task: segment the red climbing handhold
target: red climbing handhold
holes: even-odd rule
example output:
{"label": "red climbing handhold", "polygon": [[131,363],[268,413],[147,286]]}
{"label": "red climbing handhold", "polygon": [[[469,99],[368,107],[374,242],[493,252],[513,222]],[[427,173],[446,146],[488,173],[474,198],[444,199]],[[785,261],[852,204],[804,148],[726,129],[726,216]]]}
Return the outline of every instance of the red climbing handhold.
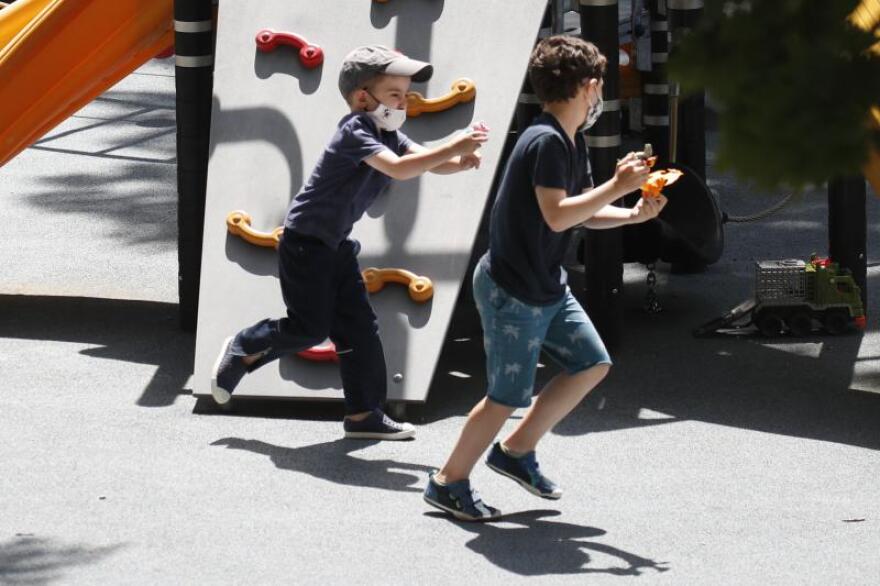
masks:
{"label": "red climbing handhold", "polygon": [[324,56],[323,51],[319,46],[311,44],[302,37],[293,33],[287,32],[277,32],[270,29],[262,29],[256,35],[256,43],[259,50],[263,52],[270,52],[280,45],[287,45],[299,49],[298,56],[303,66],[310,69],[320,66],[323,62]]}
{"label": "red climbing handhold", "polygon": [[307,360],[317,362],[338,362],[339,360],[335,345],[331,341],[326,344],[318,346],[296,353],[298,356]]}

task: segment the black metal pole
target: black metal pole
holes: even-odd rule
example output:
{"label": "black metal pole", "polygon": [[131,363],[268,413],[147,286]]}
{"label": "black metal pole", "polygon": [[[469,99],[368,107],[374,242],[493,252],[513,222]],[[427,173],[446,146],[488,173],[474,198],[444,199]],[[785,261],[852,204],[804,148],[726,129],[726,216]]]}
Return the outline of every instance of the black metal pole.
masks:
{"label": "black metal pole", "polygon": [[181,327],[190,332],[196,329],[208,159],[213,79],[213,9],[211,0],[175,0],[174,10],[175,28],[175,66],[177,138],[178,218],[178,242],[179,318]]}
{"label": "black metal pole", "polygon": [[666,66],[668,58],[670,39],[665,0],[649,0],[648,6],[650,11],[651,33],[651,70],[643,78],[643,122],[646,141],[652,144],[654,152],[661,161],[669,161],[669,86]]}
{"label": "black metal pole", "polygon": [[855,281],[861,289],[862,301],[867,314],[867,253],[866,183],[862,176],[856,177],[836,178],[828,182],[828,222],[829,256],[842,267],[850,270]]}
{"label": "black metal pole", "polygon": [[[607,59],[607,68],[604,80],[604,112],[595,125],[587,131],[587,143],[590,149],[591,162],[594,182],[598,184],[610,179],[614,174],[621,144],[619,87],[618,0],[579,0],[581,32],[583,38],[595,44]],[[623,250],[621,229],[587,230],[584,238],[585,280],[585,308],[609,349],[617,347],[620,341],[620,314],[619,301],[623,278]]]}
{"label": "black metal pole", "polygon": [[[705,181],[706,175],[705,108],[705,95],[702,91],[680,98],[678,112],[678,121],[677,162],[685,165]],[[672,39],[672,51],[680,38],[697,24],[703,12],[704,0],[666,0]]]}

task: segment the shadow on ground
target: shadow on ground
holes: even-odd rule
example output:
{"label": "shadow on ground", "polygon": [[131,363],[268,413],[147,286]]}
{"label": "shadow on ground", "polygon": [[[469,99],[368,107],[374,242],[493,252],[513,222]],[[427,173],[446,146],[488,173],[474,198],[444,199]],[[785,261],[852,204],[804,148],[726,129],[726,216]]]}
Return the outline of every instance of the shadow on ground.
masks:
{"label": "shadow on ground", "polygon": [[[561,522],[544,520],[548,517],[559,516],[561,512],[554,510],[532,510],[504,515],[501,521],[490,523],[476,523],[454,522],[463,530],[476,536],[465,545],[472,551],[483,556],[491,563],[507,571],[524,576],[534,576],[576,574],[609,574],[617,576],[639,576],[646,570],[665,573],[669,568],[665,562],[658,562],[607,544],[587,540],[607,534],[603,529]],[[449,518],[446,514],[438,512],[428,512],[426,516],[437,518]],[[608,564],[609,558],[619,560],[621,564]]]}
{"label": "shadow on ground", "polygon": [[256,440],[231,437],[214,441],[211,445],[224,446],[228,449],[248,451],[268,457],[278,469],[298,472],[342,485],[408,492],[422,492],[421,484],[425,475],[434,469],[428,466],[385,459],[381,460],[361,459],[350,454],[355,451],[377,444],[379,441],[357,441],[342,439],[294,448],[279,446]]}
{"label": "shadow on ground", "polygon": [[[73,116],[70,124],[50,133],[31,148],[35,150],[57,153],[59,163],[57,172],[37,178],[39,189],[25,197],[28,203],[47,212],[70,215],[85,225],[95,216],[111,220],[114,226],[114,236],[127,245],[153,243],[173,246],[177,239],[177,193],[175,187],[175,120],[173,92],[117,91],[109,92]],[[88,161],[82,165],[74,162],[88,159],[114,159],[113,165],[103,165],[104,172],[96,174]]]}
{"label": "shadow on ground", "polygon": [[82,350],[83,354],[100,358],[156,366],[156,371],[136,403],[143,407],[163,407],[173,404],[179,395],[190,393],[183,388],[193,370],[193,356],[194,336],[178,329],[178,305],[157,302],[69,297],[0,295],[0,337],[15,339],[60,341],[95,345],[99,347]]}
{"label": "shadow on ground", "polygon": [[42,585],[63,580],[66,569],[96,563],[120,549],[122,545],[102,547],[88,547],[80,545],[63,545],[48,539],[30,536],[19,535],[6,542],[0,542],[0,583],[12,586],[23,586]]}

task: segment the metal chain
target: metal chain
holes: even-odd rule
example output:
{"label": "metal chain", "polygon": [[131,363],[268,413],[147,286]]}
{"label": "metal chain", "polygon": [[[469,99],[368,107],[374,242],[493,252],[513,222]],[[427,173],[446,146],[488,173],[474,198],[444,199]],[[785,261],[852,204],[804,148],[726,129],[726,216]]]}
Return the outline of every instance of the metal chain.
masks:
{"label": "metal chain", "polygon": [[650,263],[646,265],[648,272],[646,279],[647,289],[645,304],[645,310],[651,314],[657,314],[663,310],[656,293],[656,286],[657,280],[655,272],[655,263]]}
{"label": "metal chain", "polygon": [[796,194],[793,192],[782,198],[779,202],[764,210],[755,214],[744,216],[733,216],[725,213],[724,222],[737,223],[746,223],[761,220],[779,211],[787,205]]}

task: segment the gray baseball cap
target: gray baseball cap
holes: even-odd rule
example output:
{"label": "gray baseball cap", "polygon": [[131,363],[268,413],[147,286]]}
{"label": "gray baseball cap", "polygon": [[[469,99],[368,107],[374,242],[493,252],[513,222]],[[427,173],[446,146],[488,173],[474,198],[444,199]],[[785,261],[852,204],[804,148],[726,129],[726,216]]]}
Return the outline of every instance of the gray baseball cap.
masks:
{"label": "gray baseball cap", "polygon": [[344,59],[339,76],[339,88],[342,94],[346,98],[354,91],[362,87],[371,79],[382,74],[402,76],[407,76],[416,82],[425,82],[432,76],[433,66],[426,62],[410,59],[401,53],[380,45],[369,45],[360,47],[350,52]]}

